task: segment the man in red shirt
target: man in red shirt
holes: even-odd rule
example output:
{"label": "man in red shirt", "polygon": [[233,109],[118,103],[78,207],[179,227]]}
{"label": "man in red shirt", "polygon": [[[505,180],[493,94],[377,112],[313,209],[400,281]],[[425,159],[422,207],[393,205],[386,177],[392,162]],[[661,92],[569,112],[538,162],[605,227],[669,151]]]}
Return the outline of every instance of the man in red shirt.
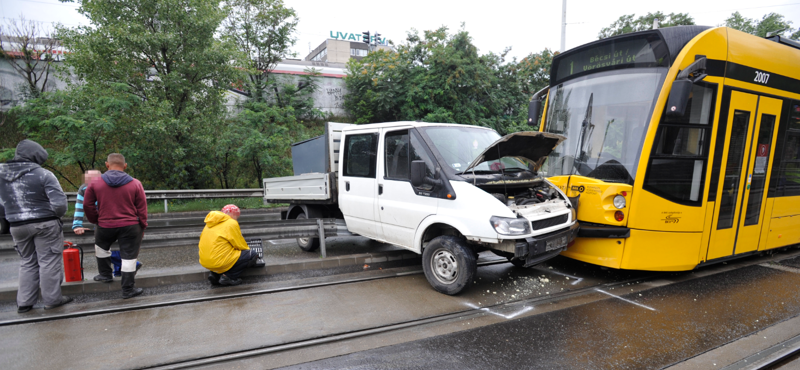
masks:
{"label": "man in red shirt", "polygon": [[102,181],[95,181],[85,190],[84,207],[86,218],[97,226],[95,237],[95,250],[99,275],[94,277],[94,281],[112,282],[113,278],[110,263],[110,248],[112,243],[117,241],[120,247],[122,279],[121,280],[123,299],[131,298],[142,294],[143,289],[134,287],[137,261],[143,234],[147,226],[147,204],[142,183],[124,172],[128,166],[123,155],[113,152],[108,157],[105,164],[108,169],[101,177]]}

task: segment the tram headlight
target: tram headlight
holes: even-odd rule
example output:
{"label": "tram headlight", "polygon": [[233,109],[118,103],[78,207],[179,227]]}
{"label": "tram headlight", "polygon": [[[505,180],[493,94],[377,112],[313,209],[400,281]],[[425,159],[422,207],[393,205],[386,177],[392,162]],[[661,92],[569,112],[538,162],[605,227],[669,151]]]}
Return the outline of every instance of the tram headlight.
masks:
{"label": "tram headlight", "polygon": [[626,207],[626,202],[625,198],[621,195],[616,195],[613,200],[613,202],[614,206],[618,209],[622,209]]}
{"label": "tram headlight", "polygon": [[493,216],[490,219],[491,224],[497,233],[507,235],[524,235],[530,233],[530,222],[524,218],[510,218]]}

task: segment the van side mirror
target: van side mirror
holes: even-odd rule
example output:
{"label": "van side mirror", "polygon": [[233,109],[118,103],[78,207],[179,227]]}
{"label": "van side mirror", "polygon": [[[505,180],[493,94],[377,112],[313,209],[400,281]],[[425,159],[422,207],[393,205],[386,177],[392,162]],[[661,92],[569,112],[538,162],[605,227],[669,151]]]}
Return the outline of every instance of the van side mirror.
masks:
{"label": "van side mirror", "polygon": [[540,113],[542,102],[538,99],[534,99],[530,101],[528,109],[528,120],[527,124],[530,126],[535,126],[539,123],[540,119]]}
{"label": "van side mirror", "polygon": [[680,117],[684,115],[689,100],[693,85],[694,85],[692,81],[688,79],[674,80],[668,97],[666,114],[669,116],[673,116]]}
{"label": "van side mirror", "polygon": [[411,162],[410,173],[410,180],[413,187],[419,187],[423,185],[425,180],[426,172],[426,166],[424,161],[420,160],[415,160]]}

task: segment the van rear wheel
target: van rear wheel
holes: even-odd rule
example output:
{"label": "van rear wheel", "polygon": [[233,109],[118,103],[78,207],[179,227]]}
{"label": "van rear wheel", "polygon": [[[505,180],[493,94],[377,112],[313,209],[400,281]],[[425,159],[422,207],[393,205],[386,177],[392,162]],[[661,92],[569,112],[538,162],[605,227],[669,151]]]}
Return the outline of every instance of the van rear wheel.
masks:
{"label": "van rear wheel", "polygon": [[[311,252],[317,250],[320,244],[319,238],[307,237],[309,238],[297,238],[297,243],[300,249],[307,252]],[[294,219],[307,219],[306,213],[299,213]]]}
{"label": "van rear wheel", "polygon": [[426,278],[434,289],[444,294],[453,295],[457,294],[471,285],[477,269],[477,264],[473,252],[467,245],[464,239],[451,236],[439,236],[430,241],[423,252],[423,268]]}

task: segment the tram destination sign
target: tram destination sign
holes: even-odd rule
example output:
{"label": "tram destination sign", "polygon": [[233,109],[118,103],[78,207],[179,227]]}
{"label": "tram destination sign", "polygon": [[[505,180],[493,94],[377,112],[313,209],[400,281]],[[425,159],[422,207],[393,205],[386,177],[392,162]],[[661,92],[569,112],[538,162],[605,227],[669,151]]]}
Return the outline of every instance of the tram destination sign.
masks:
{"label": "tram destination sign", "polygon": [[668,66],[668,55],[665,48],[659,48],[662,44],[660,39],[649,37],[640,37],[640,38],[616,40],[598,43],[569,53],[558,59],[555,65],[555,81],[561,81],[582,74],[603,70],[625,68],[643,68],[661,66]]}

